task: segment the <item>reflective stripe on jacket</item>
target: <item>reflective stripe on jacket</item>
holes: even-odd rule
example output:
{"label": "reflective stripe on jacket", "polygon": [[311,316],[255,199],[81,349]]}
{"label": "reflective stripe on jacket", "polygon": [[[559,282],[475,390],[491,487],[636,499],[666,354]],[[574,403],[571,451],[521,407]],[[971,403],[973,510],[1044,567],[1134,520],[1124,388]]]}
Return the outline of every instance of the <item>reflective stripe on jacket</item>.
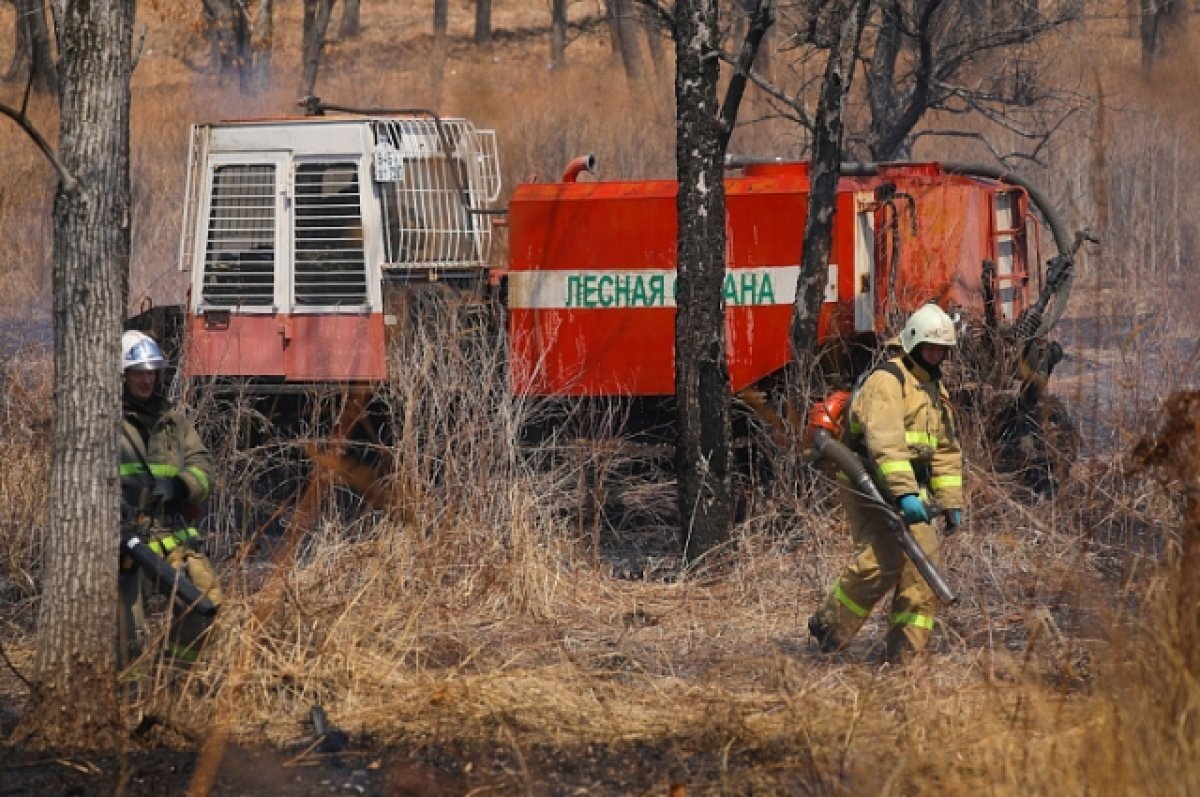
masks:
{"label": "reflective stripe on jacket", "polygon": [[896,497],[929,488],[940,510],[961,509],[963,505],[962,455],[947,391],[940,381],[934,381],[919,365],[901,356],[891,360],[892,369],[876,369],[865,381],[855,397],[850,410],[850,432],[864,442],[868,455]]}
{"label": "reflective stripe on jacket", "polygon": [[[177,476],[187,485],[189,503],[198,507],[208,498],[212,487],[211,476],[213,469],[211,457],[192,424],[178,411],[169,409],[158,415],[148,435],[148,440],[144,442],[136,424],[127,416],[124,420],[120,447],[121,451],[120,472],[123,489],[151,489],[155,477],[171,478]],[[171,526],[167,518],[156,518],[160,525]],[[144,507],[153,514],[158,511],[158,507]]]}

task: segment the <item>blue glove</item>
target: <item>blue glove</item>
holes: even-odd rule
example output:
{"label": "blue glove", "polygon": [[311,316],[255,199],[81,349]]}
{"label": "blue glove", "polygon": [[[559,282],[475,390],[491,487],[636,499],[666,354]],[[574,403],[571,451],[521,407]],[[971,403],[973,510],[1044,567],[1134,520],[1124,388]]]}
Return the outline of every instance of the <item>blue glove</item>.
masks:
{"label": "blue glove", "polygon": [[945,511],[944,515],[947,523],[947,533],[952,533],[958,529],[962,521],[962,509],[951,509]]}
{"label": "blue glove", "polygon": [[910,524],[917,523],[928,523],[930,520],[927,507],[917,494],[907,494],[900,497],[899,503],[905,522]]}

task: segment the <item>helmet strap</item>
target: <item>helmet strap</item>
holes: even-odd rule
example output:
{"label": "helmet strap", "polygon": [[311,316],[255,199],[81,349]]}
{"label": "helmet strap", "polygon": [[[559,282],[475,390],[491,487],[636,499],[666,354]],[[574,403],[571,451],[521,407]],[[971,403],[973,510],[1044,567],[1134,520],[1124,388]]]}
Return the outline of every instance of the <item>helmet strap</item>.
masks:
{"label": "helmet strap", "polygon": [[940,366],[932,364],[926,361],[922,355],[926,344],[924,343],[918,343],[909,354],[904,357],[906,366],[915,364],[928,373],[932,381],[937,381],[941,379],[942,375]]}

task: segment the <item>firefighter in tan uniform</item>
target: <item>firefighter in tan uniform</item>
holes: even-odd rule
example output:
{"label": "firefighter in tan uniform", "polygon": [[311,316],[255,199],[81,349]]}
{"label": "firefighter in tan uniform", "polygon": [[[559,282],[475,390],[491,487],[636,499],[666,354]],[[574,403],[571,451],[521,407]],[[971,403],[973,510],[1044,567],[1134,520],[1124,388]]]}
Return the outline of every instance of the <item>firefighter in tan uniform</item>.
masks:
{"label": "firefighter in tan uniform", "polygon": [[[186,575],[216,605],[222,598],[213,568],[201,548],[200,535],[188,520],[208,497],[211,489],[212,459],[192,424],[159,392],[158,377],[167,363],[154,339],[131,330],[122,336],[123,418],[120,446],[120,470],[123,504],[123,522],[139,522],[139,534],[145,538],[149,547]],[[143,579],[133,562],[123,555],[119,575],[120,598],[118,656],[124,667],[141,653],[141,637],[144,631]],[[211,620],[172,602],[172,618],[166,650],[175,661],[188,662],[196,660]]]}
{"label": "firefighter in tan uniform", "polygon": [[[957,341],[953,322],[939,306],[929,303],[912,314],[899,337],[904,353],[873,371],[862,384],[849,409],[848,444],[867,459],[877,478],[887,485],[914,537],[935,565],[940,564],[939,538],[925,501],[931,497],[945,517],[949,534],[961,523],[963,500],[962,455],[948,394],[941,382],[940,364]],[[840,576],[822,607],[809,619],[809,631],[825,653],[843,648],[854,637],[877,602],[890,592],[892,596],[885,650],[886,661],[902,661],[924,648],[934,627],[936,598],[888,528],[884,515],[862,496],[843,485],[842,496],[855,546],[855,558]]]}

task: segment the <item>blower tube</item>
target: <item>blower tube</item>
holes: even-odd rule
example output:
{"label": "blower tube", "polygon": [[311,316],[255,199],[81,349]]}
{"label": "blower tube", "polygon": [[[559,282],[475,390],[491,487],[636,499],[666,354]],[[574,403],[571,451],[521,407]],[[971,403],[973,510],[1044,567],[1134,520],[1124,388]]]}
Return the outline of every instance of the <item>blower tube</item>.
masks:
{"label": "blower tube", "polygon": [[189,609],[207,617],[215,616],[217,608],[208,597],[203,594],[197,586],[146,545],[136,534],[129,533],[122,536],[122,549],[142,570],[162,594],[169,597],[173,596]]}

